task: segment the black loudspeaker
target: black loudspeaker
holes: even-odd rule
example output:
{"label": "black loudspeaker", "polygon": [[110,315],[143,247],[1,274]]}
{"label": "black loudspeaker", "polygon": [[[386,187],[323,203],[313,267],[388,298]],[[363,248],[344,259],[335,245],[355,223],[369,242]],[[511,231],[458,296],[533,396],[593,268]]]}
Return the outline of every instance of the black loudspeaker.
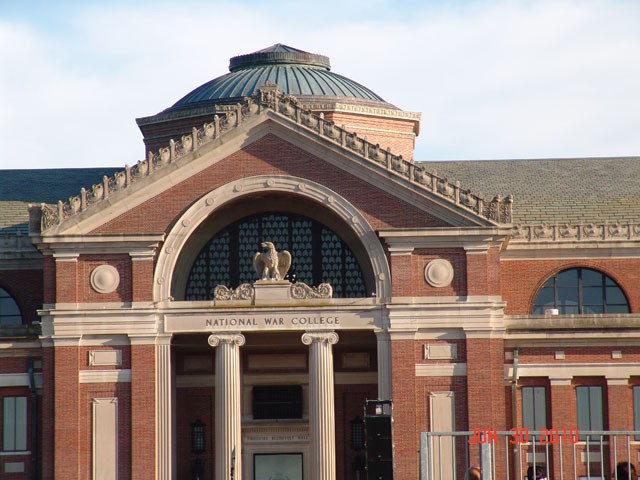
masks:
{"label": "black loudspeaker", "polygon": [[393,451],[391,427],[391,416],[385,415],[379,415],[375,416],[365,416],[366,443],[367,469],[368,480],[393,480]]}

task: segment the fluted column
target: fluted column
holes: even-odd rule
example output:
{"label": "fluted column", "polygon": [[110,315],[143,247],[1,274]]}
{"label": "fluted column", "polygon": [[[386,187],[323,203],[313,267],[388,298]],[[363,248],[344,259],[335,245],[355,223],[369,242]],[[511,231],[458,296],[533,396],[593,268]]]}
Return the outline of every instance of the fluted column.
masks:
{"label": "fluted column", "polygon": [[171,375],[171,335],[166,335],[158,338],[155,348],[156,352],[156,421],[157,425],[156,438],[156,457],[157,479],[168,480],[172,479],[172,467],[171,463],[172,455],[172,434],[171,430],[172,422],[171,414],[172,402]]}
{"label": "fluted column", "polygon": [[302,342],[306,345],[310,345],[309,357],[310,409],[309,416],[311,463],[310,468],[311,480],[336,480],[336,466],[334,384],[333,358],[332,345],[336,344],[339,338],[337,333],[331,332],[307,332],[302,335]]}
{"label": "fluted column", "polygon": [[239,347],[245,344],[245,337],[239,333],[209,335],[208,344],[216,348],[215,377],[215,476],[216,480],[242,480],[241,461],[241,411],[240,388],[240,362]]}

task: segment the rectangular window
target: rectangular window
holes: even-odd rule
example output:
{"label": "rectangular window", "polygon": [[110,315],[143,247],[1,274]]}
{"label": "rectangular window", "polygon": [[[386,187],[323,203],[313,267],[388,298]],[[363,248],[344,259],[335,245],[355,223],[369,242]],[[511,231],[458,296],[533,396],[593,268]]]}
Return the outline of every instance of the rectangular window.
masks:
{"label": "rectangular window", "polygon": [[543,386],[534,386],[532,387],[522,387],[522,409],[523,427],[527,429],[531,432],[541,430],[547,428],[546,395],[546,388]]}
{"label": "rectangular window", "polygon": [[[576,390],[577,426],[580,432],[591,430],[604,430],[604,412],[602,387],[598,386],[578,386]],[[595,440],[600,437],[591,435],[588,440]],[[580,441],[586,440],[586,435],[580,435]]]}
{"label": "rectangular window", "polygon": [[253,386],[253,419],[298,419],[302,418],[302,387],[298,385],[285,385],[281,386]]}
{"label": "rectangular window", "polygon": [[3,415],[2,419],[3,431],[3,451],[23,451],[27,450],[27,397],[3,397]]}

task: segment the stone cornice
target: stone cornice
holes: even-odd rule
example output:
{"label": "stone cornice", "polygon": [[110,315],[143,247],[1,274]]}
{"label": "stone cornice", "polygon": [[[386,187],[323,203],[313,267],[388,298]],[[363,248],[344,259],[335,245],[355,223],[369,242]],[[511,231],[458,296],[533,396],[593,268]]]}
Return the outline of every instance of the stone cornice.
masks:
{"label": "stone cornice", "polygon": [[123,199],[131,185],[142,182],[181,159],[192,159],[202,155],[199,149],[208,144],[213,144],[221,137],[260,117],[265,111],[274,114],[276,118],[294,124],[302,130],[363,160],[376,169],[381,169],[411,185],[414,190],[423,191],[444,204],[455,205],[456,210],[484,223],[495,224],[511,224],[512,197],[496,197],[492,199],[484,199],[428,171],[424,167],[413,164],[347,131],[301,107],[295,97],[282,95],[275,88],[263,87],[253,99],[249,99],[220,117],[216,115],[213,122],[205,124],[201,129],[193,128],[191,135],[185,135],[177,141],[172,141],[156,153],[150,152],[147,158],[109,178],[105,176],[101,182],[92,186],[90,190],[81,189],[80,194],[54,206],[44,204],[30,206],[30,231],[38,230],[44,233],[64,230],[75,223],[65,224],[68,220],[112,198]]}
{"label": "stone cornice", "polygon": [[421,113],[365,105],[349,104],[336,102],[316,103],[303,101],[304,107],[314,111],[333,111],[343,113],[351,113],[362,114],[371,116],[410,120],[418,122],[421,120]]}
{"label": "stone cornice", "polygon": [[478,251],[485,252],[490,248],[496,246],[504,247],[511,229],[490,227],[483,228],[477,227],[460,228],[433,228],[411,229],[387,229],[378,231],[378,235],[385,240],[392,255],[396,252],[408,254],[417,248],[463,248],[469,252]]}
{"label": "stone cornice", "polygon": [[505,316],[505,345],[514,346],[541,346],[584,347],[603,346],[607,347],[637,345],[640,338],[640,314],[606,314],[602,315],[568,315],[546,316],[537,315]]}
{"label": "stone cornice", "polygon": [[[517,370],[518,378],[527,377],[547,377],[551,379],[568,379],[580,376],[598,376],[615,379],[620,379],[640,375],[640,365],[636,363],[621,363],[582,363],[578,364],[566,363],[562,363],[552,364],[548,363],[540,364],[519,364]],[[513,366],[509,365],[505,365],[505,378],[512,378],[513,374]]]}
{"label": "stone cornice", "polygon": [[583,315],[517,315],[505,316],[505,328],[509,331],[522,331],[563,330],[572,331],[585,330],[636,329],[640,331],[640,314],[587,314]]}
{"label": "stone cornice", "polygon": [[126,235],[122,234],[104,235],[90,235],[68,234],[64,235],[33,236],[32,240],[43,254],[57,256],[87,254],[128,254],[134,257],[153,257],[158,246],[164,239],[164,234],[138,234]]}
{"label": "stone cornice", "polygon": [[29,237],[25,235],[8,235],[4,234],[0,236],[0,270],[15,270],[42,269],[42,263],[43,261],[41,253],[33,246]]}

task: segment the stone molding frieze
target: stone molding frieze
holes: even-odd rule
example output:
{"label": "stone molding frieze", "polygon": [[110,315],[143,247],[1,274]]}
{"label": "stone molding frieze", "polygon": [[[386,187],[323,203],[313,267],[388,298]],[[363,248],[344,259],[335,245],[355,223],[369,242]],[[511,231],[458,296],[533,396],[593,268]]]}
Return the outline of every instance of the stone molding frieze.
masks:
{"label": "stone molding frieze", "polygon": [[640,223],[629,222],[625,223],[610,223],[605,222],[599,223],[571,224],[567,223],[559,224],[530,224],[514,225],[510,242],[517,243],[550,243],[573,242],[615,242],[640,240]]}
{"label": "stone molding frieze", "polygon": [[323,283],[316,287],[309,286],[302,282],[298,282],[290,286],[291,296],[295,299],[327,299],[332,298],[333,290],[331,285],[327,283]]}
{"label": "stone molding frieze", "polygon": [[254,290],[253,285],[248,283],[244,283],[240,285],[235,289],[232,289],[223,285],[219,285],[214,288],[214,300],[226,301],[235,300],[252,300],[254,297]]}
{"label": "stone molding frieze", "polygon": [[[317,299],[331,299],[333,294],[333,289],[331,285],[327,283],[323,283],[316,287],[309,286],[302,282],[298,282],[289,286],[291,298],[296,300]],[[233,289],[223,285],[219,285],[214,288],[214,300],[219,301],[232,301],[236,300],[245,301],[252,301],[255,297],[255,289],[253,285],[248,283],[244,283]]]}
{"label": "stone molding frieze", "polygon": [[104,176],[101,182],[88,189],[82,188],[79,194],[64,201],[60,200],[56,205],[39,204],[40,228],[43,232],[63,223],[67,219],[87,210],[96,204],[105,201],[112,195],[151,175],[156,171],[163,168],[208,143],[217,139],[268,109],[304,128],[398,177],[402,178],[416,187],[489,221],[500,224],[511,224],[513,196],[485,198],[461,187],[459,182],[453,182],[402,158],[344,129],[303,107],[295,97],[281,94],[274,85],[265,85],[255,95],[220,115],[214,115],[214,122],[206,123],[200,128],[193,127],[190,135],[185,135],[176,141],[171,140],[168,146],[160,148],[157,152],[149,152],[147,158],[131,166],[126,165],[123,171],[116,172],[112,177]]}

